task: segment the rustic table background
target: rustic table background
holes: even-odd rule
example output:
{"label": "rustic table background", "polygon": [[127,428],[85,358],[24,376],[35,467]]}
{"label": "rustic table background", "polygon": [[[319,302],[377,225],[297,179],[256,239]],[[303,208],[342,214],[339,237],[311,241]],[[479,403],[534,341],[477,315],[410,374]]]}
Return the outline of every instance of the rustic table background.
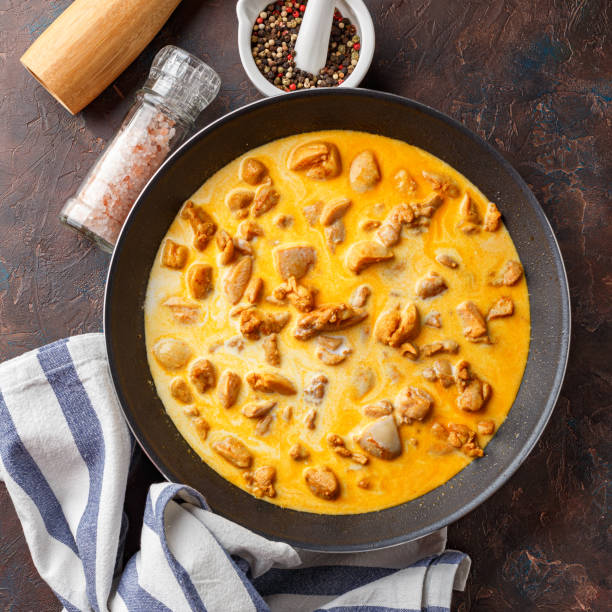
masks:
{"label": "rustic table background", "polygon": [[[612,220],[612,85],[611,4],[606,0],[369,0],[377,32],[377,49],[365,86],[414,98],[455,117],[495,146],[520,172],[541,202],[559,239],[569,275],[573,308],[572,352],[565,383],[551,422],[537,447],[517,474],[492,498],[449,529],[449,544],[470,554],[474,564],[466,592],[456,597],[458,610],[612,610],[608,508],[611,424]],[[160,46],[175,43],[204,58],[219,72],[223,82],[221,94],[200,119],[201,125],[260,96],[243,72],[236,47],[234,3],[228,0],[184,0],[163,30],[114,85],[75,118],[69,115],[21,67],[17,58],[68,4],[70,0],[0,0],[0,89],[2,109],[0,139],[0,361],[65,336],[100,330],[107,256],[58,223],[58,213],[116,129]],[[20,525],[4,488],[0,484],[0,607],[4,610],[60,610],[60,606],[33,566]],[[142,458],[127,500],[135,522],[147,483],[160,477],[148,461]],[[129,548],[138,545],[133,535]]]}

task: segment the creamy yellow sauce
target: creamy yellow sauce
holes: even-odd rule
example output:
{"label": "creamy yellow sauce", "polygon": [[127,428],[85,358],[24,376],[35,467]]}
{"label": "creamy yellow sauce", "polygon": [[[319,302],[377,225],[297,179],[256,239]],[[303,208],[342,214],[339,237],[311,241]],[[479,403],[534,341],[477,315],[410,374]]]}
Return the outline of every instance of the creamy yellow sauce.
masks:
{"label": "creamy yellow sauce", "polygon": [[[300,282],[318,289],[317,304],[346,302],[355,288],[365,283],[372,288],[364,323],[331,335],[343,335],[354,350],[342,364],[326,366],[315,356],[316,339],[304,341],[293,338],[294,322],[302,315],[290,305],[282,307],[260,301],[258,308],[268,312],[291,311],[291,321],[279,334],[280,368],[265,365],[262,341],[245,340],[243,350],[222,346],[211,353],[209,347],[240,335],[238,318],[229,316],[230,305],[221,288],[227,268],[218,266],[219,250],[213,239],[202,253],[192,247],[193,233],[188,221],[177,216],[166,236],[189,248],[188,260],[182,271],[160,266],[161,249],[151,271],[145,305],[146,341],[149,363],[158,394],[175,425],[202,460],[235,485],[248,491],[243,472],[212,450],[211,443],[230,434],[240,439],[254,455],[253,469],[267,464],[276,467],[275,497],[265,499],[274,504],[310,512],[336,514],[374,511],[411,500],[442,484],[473,460],[457,449],[439,456],[430,450],[440,442],[431,431],[432,423],[463,423],[476,431],[478,422],[490,418],[498,428],[504,420],[518,391],[529,350],[530,317],[527,286],[524,278],[513,286],[493,287],[490,274],[499,271],[508,260],[519,260],[511,238],[503,224],[496,232],[481,231],[468,236],[457,229],[460,198],[467,190],[483,217],[489,200],[463,176],[429,153],[397,140],[361,132],[328,131],[286,137],[250,151],[247,155],[264,163],[281,198],[274,208],[254,220],[265,233],[251,242],[254,250],[253,275],[263,278],[265,297],[282,282],[274,266],[272,252],[277,245],[295,242],[311,244],[316,250],[317,262]],[[345,251],[356,241],[374,237],[359,226],[365,219],[383,220],[392,207],[404,201],[421,201],[432,192],[432,185],[422,177],[422,170],[447,174],[460,186],[460,197],[447,197],[433,216],[428,231],[404,231],[393,260],[372,265],[356,276],[344,263]],[[351,450],[360,451],[352,436],[373,419],[362,412],[365,406],[382,399],[393,400],[400,390],[410,385],[425,389],[435,399],[432,410],[424,421],[400,426],[402,455],[389,461],[373,457],[363,466],[336,454],[325,439],[330,432],[342,436]],[[177,372],[164,369],[150,351],[159,338],[180,338],[194,350],[190,363],[201,356],[213,362],[218,376],[228,368],[241,375],[242,384],[236,405],[228,409],[221,407],[214,391],[201,394],[193,391],[194,401],[187,407],[170,396],[169,384],[178,374],[188,380],[189,364]],[[415,302],[422,321],[433,309],[441,314],[442,328],[423,326],[414,343],[420,346],[439,340],[452,339],[460,344],[459,353],[411,360],[376,340],[371,330],[379,314],[395,303]],[[493,388],[492,396],[481,411],[471,413],[456,408],[457,388],[426,381],[420,373],[440,357],[455,363],[463,358]],[[225,206],[226,193],[237,186],[254,189],[239,179],[240,157],[224,167],[203,184],[190,200],[206,209],[218,225],[234,237],[241,221]],[[327,180],[314,180],[288,169],[287,160],[292,148],[314,139],[336,144],[344,166],[340,176]],[[163,303],[172,296],[189,297],[185,272],[194,261],[213,265],[213,290],[199,302],[203,310],[196,324],[179,323]],[[302,215],[302,208],[319,200],[326,202],[345,195],[353,202],[345,215],[346,239],[332,254],[320,224],[311,226]],[[488,322],[491,344],[468,342],[455,308],[463,300],[472,300],[484,315],[500,296],[510,296],[514,303],[514,315]],[[356,154],[366,149],[375,152],[383,179],[372,190],[357,194],[349,184],[349,164]],[[279,371],[297,386],[298,394],[266,396],[253,391],[244,381],[245,373],[262,368]],[[340,484],[340,495],[333,501],[314,496],[303,478],[305,468],[320,465],[331,467]],[[245,403],[259,397],[274,397],[278,402],[271,427],[264,436],[255,433],[256,420],[244,417],[240,409]],[[303,389],[315,373],[324,373],[330,381],[323,403],[317,407],[316,428],[308,429],[303,420],[312,406],[303,398]],[[432,269],[443,276],[449,289],[437,297],[422,299],[415,296],[415,284]],[[364,397],[357,399],[353,382],[355,371],[364,367],[373,369],[377,383]],[[398,192],[392,177],[404,167],[419,186],[409,197]],[[311,453],[306,461],[292,461],[287,452],[298,441]],[[205,440],[195,429],[192,415],[196,410],[211,426]],[[455,270],[440,265],[434,258],[441,253],[450,253],[460,264]],[[273,222],[279,214],[291,215],[294,223],[284,230]],[[286,405],[293,406],[293,417],[287,422],[281,413]],[[484,448],[491,436],[478,435],[480,446]],[[371,484],[367,490],[356,485],[366,477]]]}

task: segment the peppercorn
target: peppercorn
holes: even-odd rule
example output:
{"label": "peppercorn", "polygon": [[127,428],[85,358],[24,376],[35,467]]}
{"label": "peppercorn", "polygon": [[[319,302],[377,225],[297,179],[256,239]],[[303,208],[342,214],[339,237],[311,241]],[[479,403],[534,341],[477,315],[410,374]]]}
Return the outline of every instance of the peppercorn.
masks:
{"label": "peppercorn", "polygon": [[293,91],[297,89],[335,86],[343,83],[347,75],[351,74],[359,58],[360,40],[355,27],[348,18],[344,17],[336,9],[331,32],[326,65],[317,75],[312,75],[297,69],[295,65],[295,45],[302,20],[302,15],[306,9],[307,0],[303,0],[303,4],[289,0],[278,0],[261,11],[255,21],[251,38],[252,54],[258,67],[267,80],[283,91]]}

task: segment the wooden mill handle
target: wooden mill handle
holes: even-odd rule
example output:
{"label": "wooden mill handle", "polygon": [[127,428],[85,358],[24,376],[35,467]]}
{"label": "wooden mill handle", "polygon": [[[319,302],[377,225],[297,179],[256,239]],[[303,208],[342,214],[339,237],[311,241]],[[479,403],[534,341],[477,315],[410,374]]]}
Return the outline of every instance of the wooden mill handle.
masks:
{"label": "wooden mill handle", "polygon": [[29,48],[21,58],[21,62],[38,81],[65,107],[72,113],[76,114],[117,78],[153,38],[167,20],[181,0],[75,0],[45,31]]}

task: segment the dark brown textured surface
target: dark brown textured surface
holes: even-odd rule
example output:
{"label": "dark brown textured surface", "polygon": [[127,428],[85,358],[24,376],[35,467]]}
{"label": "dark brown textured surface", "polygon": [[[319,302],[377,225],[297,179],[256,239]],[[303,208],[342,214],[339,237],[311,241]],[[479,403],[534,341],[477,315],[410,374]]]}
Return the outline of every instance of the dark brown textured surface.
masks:
{"label": "dark brown textured surface", "polygon": [[[565,258],[573,301],[573,345],[566,381],[555,413],[538,447],[511,481],[490,500],[449,529],[450,545],[470,553],[474,563],[467,591],[455,601],[460,610],[612,610],[609,570],[610,528],[608,509],[610,445],[612,279],[610,275],[612,231],[612,45],[610,41],[610,5],[607,1],[495,0],[488,2],[369,0],[379,38],[373,64],[365,85],[415,98],[457,118],[497,147],[529,183],[552,222]],[[0,90],[2,97],[0,180],[0,360],[63,336],[100,329],[103,288],[108,257],[58,224],[57,213],[117,127],[137,86],[141,83],[155,53],[163,44],[176,43],[205,58],[217,69],[224,83],[220,97],[201,117],[202,124],[259,96],[242,71],[234,41],[234,2],[185,0],[162,32],[118,81],[77,117],[71,117],[19,67],[18,56],[67,4],[68,0],[31,0],[0,5],[2,20]],[[0,609],[16,610],[61,609],[34,569],[18,522],[3,487],[0,493]],[[144,459],[138,473],[145,478],[155,478],[155,472]],[[136,517],[139,499],[136,493],[131,501]]]}

